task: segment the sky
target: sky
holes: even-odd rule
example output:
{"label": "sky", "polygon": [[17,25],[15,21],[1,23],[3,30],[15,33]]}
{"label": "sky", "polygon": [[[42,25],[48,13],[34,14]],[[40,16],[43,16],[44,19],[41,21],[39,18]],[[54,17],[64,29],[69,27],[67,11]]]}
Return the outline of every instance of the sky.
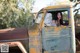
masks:
{"label": "sky", "polygon": [[[35,2],[33,6],[33,8],[31,12],[31,13],[35,13],[39,11],[41,9],[50,5],[51,7],[51,5],[55,5],[56,3],[56,5],[61,2],[66,3],[70,4],[69,3],[69,0],[34,0]],[[19,4],[19,8],[24,8],[26,10],[24,6],[23,7],[23,3],[19,2],[18,6]],[[80,3],[79,5],[75,8],[79,8],[80,7]],[[80,11],[79,9],[79,13],[80,15]],[[21,0],[17,0],[19,1]],[[58,2],[58,3],[57,4],[57,2]]]}
{"label": "sky", "polygon": [[[71,1],[67,0],[35,0],[35,2],[33,6],[32,13],[38,12],[39,10],[50,5],[54,5],[57,4],[55,5],[59,4],[57,2],[61,3],[59,2],[61,2],[70,4],[68,3]],[[80,7],[80,3],[76,8],[76,9]],[[80,15],[80,11],[79,9],[79,13]]]}
{"label": "sky", "polygon": [[52,2],[54,1],[52,0],[36,0],[34,4],[32,12],[36,12],[43,8],[44,7],[45,7]]}
{"label": "sky", "polygon": [[56,2],[60,2],[69,1],[67,0],[36,0],[34,4],[32,12],[37,12],[44,7],[46,7],[50,5],[54,5],[58,3]]}

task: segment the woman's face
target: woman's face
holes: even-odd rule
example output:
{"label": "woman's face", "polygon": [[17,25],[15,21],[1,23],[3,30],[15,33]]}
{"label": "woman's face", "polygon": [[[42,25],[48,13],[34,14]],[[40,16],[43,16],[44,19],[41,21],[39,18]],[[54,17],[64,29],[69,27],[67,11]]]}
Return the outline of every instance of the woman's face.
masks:
{"label": "woman's face", "polygon": [[61,13],[58,13],[57,15],[58,19],[61,19]]}

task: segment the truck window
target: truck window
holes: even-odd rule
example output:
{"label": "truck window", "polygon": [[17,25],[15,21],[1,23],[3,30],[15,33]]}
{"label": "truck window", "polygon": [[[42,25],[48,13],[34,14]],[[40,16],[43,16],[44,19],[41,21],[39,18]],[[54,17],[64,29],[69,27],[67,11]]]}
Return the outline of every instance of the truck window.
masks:
{"label": "truck window", "polygon": [[[54,12],[47,12],[45,17],[45,21],[44,21],[45,26],[59,26],[60,25],[68,26],[69,25],[69,15],[68,15],[68,11],[63,11],[64,12],[54,11]],[[61,19],[59,20],[59,19]],[[60,17],[60,18],[59,18]]]}
{"label": "truck window", "polygon": [[41,20],[43,13],[39,13],[37,17],[35,22],[39,24]]}
{"label": "truck window", "polygon": [[51,26],[52,16],[52,14],[51,13],[47,13],[45,17],[44,24],[47,26]]}
{"label": "truck window", "polygon": [[63,25],[67,26],[68,24],[69,26],[69,18],[68,11],[64,11],[66,12],[62,12],[63,16]]}

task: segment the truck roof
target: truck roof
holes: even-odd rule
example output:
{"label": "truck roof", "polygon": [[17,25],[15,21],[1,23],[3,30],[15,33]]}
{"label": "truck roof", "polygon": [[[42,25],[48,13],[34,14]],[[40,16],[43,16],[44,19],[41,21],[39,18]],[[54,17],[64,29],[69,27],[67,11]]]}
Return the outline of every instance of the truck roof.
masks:
{"label": "truck roof", "polygon": [[46,10],[57,9],[55,10],[59,9],[63,9],[72,8],[74,6],[70,4],[69,5],[67,4],[62,5],[64,4],[61,4],[61,5],[49,6],[42,9],[40,11]]}
{"label": "truck roof", "polygon": [[71,8],[73,6],[71,5],[58,5],[54,6],[49,6],[43,9],[53,9],[64,8]]}

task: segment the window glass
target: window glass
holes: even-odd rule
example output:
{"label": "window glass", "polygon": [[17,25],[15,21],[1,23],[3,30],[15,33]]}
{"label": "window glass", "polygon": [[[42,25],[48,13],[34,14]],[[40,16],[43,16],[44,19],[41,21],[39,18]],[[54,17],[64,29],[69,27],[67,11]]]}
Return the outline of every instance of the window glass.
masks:
{"label": "window glass", "polygon": [[38,17],[35,22],[38,23],[40,23],[43,13],[39,13],[38,16]]}
{"label": "window glass", "polygon": [[45,17],[44,24],[48,26],[51,26],[52,16],[52,14],[51,13],[47,13]]}
{"label": "window glass", "polygon": [[69,16],[68,11],[64,11],[63,13],[62,11],[63,19],[63,25],[69,25]]}

